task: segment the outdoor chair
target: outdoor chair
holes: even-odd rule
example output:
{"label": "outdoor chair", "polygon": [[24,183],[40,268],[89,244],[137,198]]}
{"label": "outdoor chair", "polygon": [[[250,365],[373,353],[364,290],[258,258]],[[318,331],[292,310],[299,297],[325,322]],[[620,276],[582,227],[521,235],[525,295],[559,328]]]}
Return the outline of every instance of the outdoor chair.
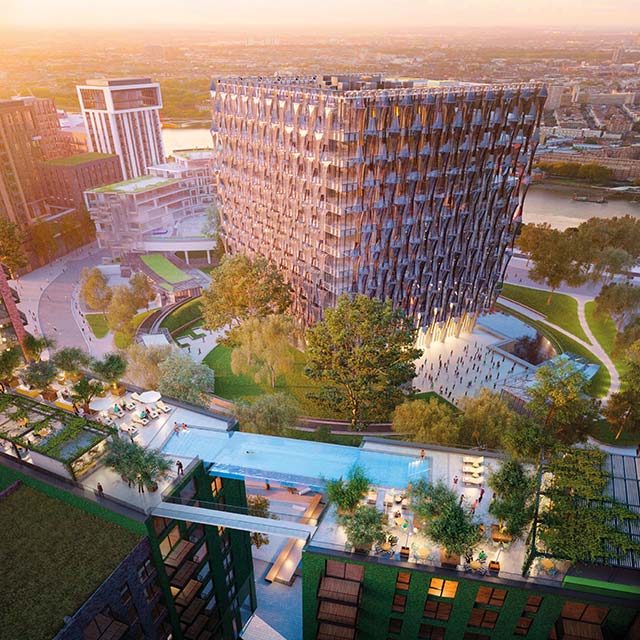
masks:
{"label": "outdoor chair", "polygon": [[170,413],[172,409],[165,404],[164,403],[164,402],[160,400],[156,404],[156,408],[164,413]]}
{"label": "outdoor chair", "polygon": [[128,411],[132,411],[136,409],[137,407],[136,403],[130,400],[129,401],[125,401],[124,404],[127,410]]}
{"label": "outdoor chair", "polygon": [[159,413],[153,408],[151,407],[147,409],[147,412],[151,419],[155,419],[159,417]]}
{"label": "outdoor chair", "polygon": [[133,423],[139,424],[143,426],[147,425],[149,421],[145,418],[141,418],[141,417],[137,415],[133,415],[131,419]]}
{"label": "outdoor chair", "polygon": [[131,395],[131,397],[134,401],[142,403],[140,396],[137,392],[133,392]]}

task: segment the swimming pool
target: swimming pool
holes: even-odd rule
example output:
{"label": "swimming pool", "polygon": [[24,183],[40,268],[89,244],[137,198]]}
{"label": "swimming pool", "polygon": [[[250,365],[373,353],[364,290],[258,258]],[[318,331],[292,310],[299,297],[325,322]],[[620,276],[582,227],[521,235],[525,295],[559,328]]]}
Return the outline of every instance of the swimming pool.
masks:
{"label": "swimming pool", "polygon": [[421,477],[429,479],[430,459],[421,460],[407,455],[369,451],[353,447],[237,432],[215,432],[192,428],[187,433],[173,434],[163,448],[163,454],[191,457],[197,456],[213,465],[211,470],[222,475],[234,477],[245,477],[320,487],[324,481],[346,476],[353,464],[360,464],[374,485],[401,488]]}

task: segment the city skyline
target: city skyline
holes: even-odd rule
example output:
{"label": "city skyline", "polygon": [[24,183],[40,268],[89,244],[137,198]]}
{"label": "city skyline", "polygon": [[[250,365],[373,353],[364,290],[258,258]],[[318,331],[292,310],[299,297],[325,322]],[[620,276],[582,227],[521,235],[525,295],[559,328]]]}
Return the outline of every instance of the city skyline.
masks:
{"label": "city skyline", "polygon": [[293,0],[270,2],[263,0],[239,0],[231,5],[219,2],[207,7],[197,0],[188,0],[182,4],[180,13],[176,13],[174,3],[164,0],[138,0],[134,3],[118,0],[103,6],[88,5],[77,0],[63,0],[54,5],[42,0],[9,1],[0,24],[0,28],[31,27],[62,28],[109,27],[128,28],[179,27],[260,29],[313,27],[317,29],[329,27],[340,33],[348,23],[350,32],[355,24],[360,29],[373,28],[386,30],[397,28],[415,30],[437,27],[468,27],[483,28],[506,27],[534,27],[588,29],[620,28],[629,30],[640,27],[640,13],[634,0],[621,0],[605,3],[598,0],[572,1],[559,4],[551,0],[525,0],[515,5],[504,0],[461,0],[454,6],[441,0],[401,0],[393,4],[380,0],[326,0],[321,15],[313,5],[304,7]]}

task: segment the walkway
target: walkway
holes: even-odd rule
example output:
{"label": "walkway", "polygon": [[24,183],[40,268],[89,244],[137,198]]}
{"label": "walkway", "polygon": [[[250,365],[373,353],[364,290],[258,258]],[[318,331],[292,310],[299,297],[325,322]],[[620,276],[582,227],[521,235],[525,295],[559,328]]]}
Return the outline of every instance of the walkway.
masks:
{"label": "walkway", "polygon": [[[611,395],[620,389],[620,383],[619,374],[613,362],[595,337],[586,320],[585,307],[586,302],[593,300],[593,296],[583,293],[579,294],[570,292],[564,288],[557,291],[576,299],[578,307],[578,316],[581,326],[591,343],[589,344],[563,328],[550,322],[538,312],[507,298],[500,296],[498,300],[501,304],[535,321],[543,323],[572,339],[589,351],[602,362],[609,372],[611,380],[608,392],[604,399],[607,400]],[[528,281],[523,286],[548,291],[549,289]],[[520,285],[521,281],[516,282]]]}

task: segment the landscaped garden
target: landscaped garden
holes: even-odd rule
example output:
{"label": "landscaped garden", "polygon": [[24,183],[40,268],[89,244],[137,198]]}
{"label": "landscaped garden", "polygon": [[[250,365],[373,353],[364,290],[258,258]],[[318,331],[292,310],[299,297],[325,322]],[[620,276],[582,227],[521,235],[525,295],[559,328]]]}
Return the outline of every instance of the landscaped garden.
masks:
{"label": "landscaped garden", "polygon": [[202,315],[201,300],[199,297],[191,300],[182,305],[166,316],[159,327],[166,328],[172,335],[176,332],[187,327],[197,326],[201,326],[203,322]]}
{"label": "landscaped garden", "polygon": [[87,313],[85,317],[95,337],[99,339],[105,337],[109,331],[107,320],[104,314],[100,313]]}
{"label": "landscaped garden", "polygon": [[546,304],[549,296],[549,291],[530,288],[505,283],[501,292],[502,296],[531,308],[546,317],[548,321],[564,329],[585,342],[590,342],[580,324],[577,301],[570,296],[556,292],[551,295],[551,304]]}
{"label": "landscaped garden", "polygon": [[188,280],[190,276],[172,263],[165,257],[159,254],[150,254],[140,257],[146,266],[170,284],[174,284]]}
{"label": "landscaped garden", "polygon": [[596,302],[590,301],[585,304],[585,315],[588,324],[595,337],[609,357],[610,357],[619,373],[622,374],[626,367],[624,359],[614,352],[614,345],[616,334],[616,328],[614,323],[609,315],[596,315]]}

